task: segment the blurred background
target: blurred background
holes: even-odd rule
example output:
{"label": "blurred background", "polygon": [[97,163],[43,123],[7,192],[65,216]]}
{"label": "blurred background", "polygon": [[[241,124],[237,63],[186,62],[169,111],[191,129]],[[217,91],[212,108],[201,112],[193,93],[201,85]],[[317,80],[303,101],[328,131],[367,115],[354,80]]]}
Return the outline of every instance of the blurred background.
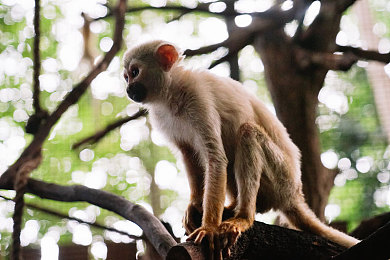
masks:
{"label": "blurred background", "polygon": [[[172,1],[153,0],[149,1],[131,1],[131,6],[149,6],[157,8],[128,13],[124,33],[125,45],[106,71],[96,77],[87,92],[77,104],[71,107],[56,125],[44,145],[43,153],[44,159],[39,168],[33,172],[31,177],[64,185],[79,184],[112,192],[141,205],[171,225],[174,235],[183,239],[184,233],[181,221],[189,199],[189,190],[183,166],[169,150],[163,137],[151,129],[146,116],[124,124],[109,133],[95,144],[72,149],[72,145],[104,128],[111,123],[136,113],[140,108],[126,97],[125,83],[122,77],[122,56],[125,49],[145,40],[162,39],[173,42],[183,50],[194,49],[224,41],[229,35],[226,21],[217,15],[196,12],[183,15],[176,10],[157,10],[169,4],[193,8],[200,2],[191,0]],[[388,145],[390,133],[389,108],[381,104],[389,102],[374,89],[389,89],[390,65],[359,61],[346,72],[329,71],[318,97],[319,102],[316,121],[320,135],[322,164],[327,168],[338,172],[325,211],[325,218],[328,223],[338,220],[347,221],[350,231],[364,219],[390,210],[390,151]],[[117,2],[101,0],[41,0],[41,47],[42,69],[40,77],[42,106],[51,112],[72,88],[111,47],[114,22],[110,9]],[[0,175],[12,165],[32,138],[24,129],[27,120],[33,112],[32,85],[33,63],[32,59],[34,0],[0,0]],[[109,243],[134,243],[135,252],[141,252],[145,249],[141,240],[135,241],[127,236],[56,216],[28,206],[25,211],[21,239],[22,247],[38,250],[42,259],[58,259],[60,247],[74,244],[84,246],[84,251],[91,259],[106,259]],[[342,16],[336,44],[378,49],[382,53],[390,52],[390,0],[369,0],[368,19],[362,23],[361,9],[353,7]],[[142,232],[137,225],[101,208],[85,203],[66,203],[47,200],[28,194],[25,201],[34,205],[40,205],[57,212],[91,222],[97,222],[140,237]],[[254,47],[248,44],[238,53],[239,79],[247,90],[257,95],[275,113],[264,75],[264,66]],[[9,256],[12,231],[13,202],[6,199],[14,197],[15,191],[0,190],[0,231],[0,258]],[[278,1],[269,0],[235,0],[235,10],[243,13],[266,11]],[[185,58],[184,63],[189,68],[208,68],[212,62],[225,54],[226,50],[221,48],[209,54]],[[320,6],[319,1],[314,1],[307,12],[305,22],[308,27],[318,13]],[[234,17],[236,28],[244,28],[252,24],[252,16],[246,14]],[[230,76],[230,64],[222,63],[211,69],[217,75]],[[217,14],[226,9],[226,4],[219,1],[209,6],[209,10]],[[256,219],[272,224],[277,213],[260,214]],[[286,33],[292,36],[299,25],[293,21],[285,26]],[[281,3],[286,10],[291,8],[292,0]],[[87,42],[85,27],[87,21],[89,29]],[[83,18],[82,13],[86,14],[88,21]]]}

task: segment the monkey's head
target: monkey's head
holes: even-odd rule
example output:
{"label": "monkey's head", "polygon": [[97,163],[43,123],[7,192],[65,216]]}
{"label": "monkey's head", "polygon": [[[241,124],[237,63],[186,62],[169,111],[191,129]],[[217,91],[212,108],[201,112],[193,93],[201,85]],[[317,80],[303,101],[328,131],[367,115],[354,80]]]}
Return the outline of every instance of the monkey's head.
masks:
{"label": "monkey's head", "polygon": [[124,56],[124,77],[127,83],[127,93],[130,98],[136,102],[148,103],[160,98],[171,82],[170,72],[181,56],[175,46],[169,43],[162,41],[153,41],[151,42],[145,43],[127,51]]}

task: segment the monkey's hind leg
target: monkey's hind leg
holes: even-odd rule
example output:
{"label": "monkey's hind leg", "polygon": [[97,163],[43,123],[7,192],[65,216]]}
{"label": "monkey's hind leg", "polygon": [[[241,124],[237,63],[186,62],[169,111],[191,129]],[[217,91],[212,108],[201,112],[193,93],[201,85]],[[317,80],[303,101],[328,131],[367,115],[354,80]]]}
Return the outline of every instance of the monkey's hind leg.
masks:
{"label": "monkey's hind leg", "polygon": [[235,208],[235,216],[222,222],[219,228],[220,236],[223,247],[228,248],[234,244],[241,233],[249,228],[253,223],[256,211],[256,202],[260,181],[261,173],[263,169],[265,156],[263,150],[261,140],[259,140],[260,130],[255,124],[245,123],[240,128],[238,132],[234,167],[234,171],[238,194],[237,195],[237,204]]}
{"label": "monkey's hind leg", "polygon": [[324,237],[336,243],[348,248],[351,247],[360,242],[359,240],[348,235],[342,232],[332,228],[321,222],[315,215],[304,201],[303,197],[293,203],[287,208],[282,210],[289,220],[297,227],[304,231],[310,232]]}

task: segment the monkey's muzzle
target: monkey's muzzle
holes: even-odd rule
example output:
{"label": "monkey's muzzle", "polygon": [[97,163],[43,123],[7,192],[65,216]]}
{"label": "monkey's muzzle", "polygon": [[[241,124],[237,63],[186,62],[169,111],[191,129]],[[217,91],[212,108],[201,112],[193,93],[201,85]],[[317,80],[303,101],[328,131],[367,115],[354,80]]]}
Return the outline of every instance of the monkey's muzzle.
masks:
{"label": "monkey's muzzle", "polygon": [[145,99],[147,94],[147,90],[143,84],[138,82],[133,82],[135,83],[131,83],[126,90],[129,97],[130,98],[134,101],[137,102],[141,102]]}

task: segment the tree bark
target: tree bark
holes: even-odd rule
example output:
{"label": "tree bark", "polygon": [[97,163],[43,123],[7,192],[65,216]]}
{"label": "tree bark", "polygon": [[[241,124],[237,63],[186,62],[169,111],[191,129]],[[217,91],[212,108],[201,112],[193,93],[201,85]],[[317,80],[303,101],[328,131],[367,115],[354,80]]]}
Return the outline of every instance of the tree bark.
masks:
{"label": "tree bark", "polygon": [[[311,234],[272,225],[268,225],[260,222],[255,222],[251,228],[240,236],[237,242],[233,247],[231,251],[231,256],[225,259],[233,260],[244,259],[253,259],[272,260],[276,259],[280,260],[285,259],[328,259],[333,256],[337,255],[346,249],[325,239]],[[189,242],[185,242],[177,245],[171,248],[167,256],[167,260],[182,259],[195,259],[199,260],[206,259],[207,249]]]}
{"label": "tree bark", "polygon": [[300,71],[295,60],[294,47],[290,40],[286,38],[282,32],[272,32],[256,39],[254,46],[256,50],[261,56],[265,69],[265,75],[267,83],[276,111],[278,117],[287,129],[293,141],[300,149],[302,156],[302,173],[303,191],[306,197],[306,201],[311,208],[320,219],[324,221],[324,210],[327,203],[331,187],[333,186],[334,174],[330,174],[322,164],[320,158],[320,147],[319,134],[315,123],[318,100],[318,94],[324,80],[327,71],[322,70],[314,71]]}
{"label": "tree bark", "polygon": [[283,28],[278,29],[264,33],[256,37],[254,41],[254,47],[261,57],[265,70],[265,77],[278,117],[287,129],[293,141],[301,151],[302,159],[302,175],[303,191],[309,206],[321,220],[325,221],[324,212],[336,173],[323,167],[320,158],[320,142],[318,130],[315,123],[318,103],[318,94],[323,85],[328,69],[300,58],[299,51],[303,48],[321,53],[333,53],[335,46],[335,39],[338,31],[342,12],[336,12],[337,3],[327,2],[321,6],[320,13],[311,25],[303,32],[299,31],[293,38],[286,35]]}

